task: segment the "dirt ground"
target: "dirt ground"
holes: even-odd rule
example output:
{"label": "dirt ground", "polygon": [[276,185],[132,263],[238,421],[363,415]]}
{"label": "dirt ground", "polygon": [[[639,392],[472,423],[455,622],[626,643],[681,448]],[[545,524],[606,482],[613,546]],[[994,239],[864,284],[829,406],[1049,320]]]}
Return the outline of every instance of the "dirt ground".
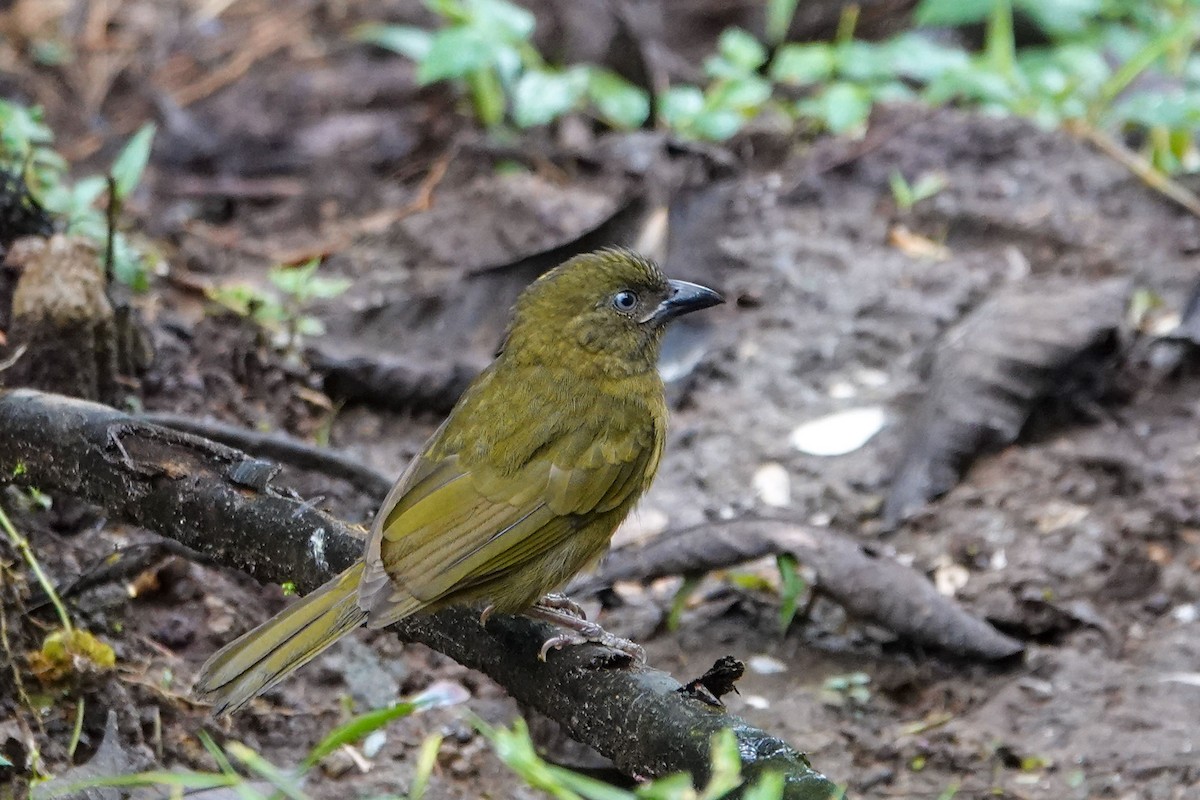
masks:
{"label": "dirt ground", "polygon": [[[679,578],[618,590],[637,600],[600,617],[613,631],[645,642],[653,665],[690,679],[727,653],[751,664],[730,709],[807,752],[814,766],[860,798],[982,797],[1179,799],[1200,796],[1200,378],[1189,374],[1146,388],[1100,414],[1077,414],[976,462],[958,486],[891,534],[877,520],[923,381],[923,360],[945,330],[1005,286],[1057,276],[1071,283],[1124,275],[1178,309],[1195,279],[1200,224],[1083,142],[1020,121],[914,108],[881,109],[863,141],[809,140],[757,130],[731,145],[729,163],[683,148],[690,191],[673,205],[667,272],[719,287],[732,301],[674,339],[667,357],[691,373],[675,387],[671,437],[660,477],[621,542],[682,526],[764,512],[843,531],[951,586],[959,602],[1028,646],[1020,664],[989,667],[919,650],[819,599],[808,618],[779,633],[775,595],[739,582],[739,574],[774,575],[769,562],[710,576],[671,632],[663,622]],[[661,150],[643,134],[596,136],[589,127],[499,145],[482,140],[443,87],[417,88],[410,65],[346,41],[352,25],[367,19],[422,19],[409,3],[288,3],[277,14],[250,0],[200,24],[193,3],[127,3],[91,41],[92,69],[32,67],[5,48],[0,83],[5,95],[43,104],[66,153],[100,166],[144,117],[161,122],[147,181],[129,205],[133,228],[161,243],[170,269],[142,301],[159,355],[138,392],[145,409],[189,413],[326,441],[389,475],[397,474],[440,420],[437,411],[396,411],[329,401],[315,371],[273,353],[244,320],[214,314],[197,287],[264,278],[272,262],[329,254],[323,272],[353,277],[353,289],[318,308],[330,335],[310,344],[337,355],[385,352],[414,364],[481,363],[495,343],[516,278],[479,272],[573,240],[608,219],[640,184],[638,158]],[[194,671],[214,649],[283,606],[283,593],[232,572],[175,559],[155,571],[157,587],[130,601],[119,586],[84,595],[77,612],[115,644],[120,670],[69,695],[43,715],[48,767],[61,770],[79,696],[86,701],[79,763],[95,751],[108,709],[116,710],[123,743],[151,763],[212,767],[194,733],[244,741],[278,764],[293,763],[352,707],[375,707],[443,680],[466,687],[470,700],[396,722],[370,762],[334,761],[315,773],[309,787],[320,798],[404,792],[424,736],[446,733],[429,798],[540,798],[510,774],[472,729],[467,712],[504,724],[519,711],[494,684],[432,652],[375,632],[342,643],[232,722],[214,723],[185,697]],[[53,577],[64,581],[117,547],[153,539],[57,497],[53,511],[18,515]],[[863,447],[840,457],[805,456],[788,442],[797,424],[860,405],[886,408],[886,426]],[[352,521],[369,521],[373,504],[349,486],[289,469],[284,482]],[[946,188],[908,212],[897,211],[887,181],[895,170],[910,179],[939,172]],[[786,474],[786,507],[766,507],[754,477],[772,463]],[[944,258],[927,257],[895,244],[897,224],[945,245]],[[869,696],[855,700],[830,689],[829,679],[865,672]],[[0,680],[0,719],[18,713],[7,675]],[[103,72],[105,46],[125,54]]]}

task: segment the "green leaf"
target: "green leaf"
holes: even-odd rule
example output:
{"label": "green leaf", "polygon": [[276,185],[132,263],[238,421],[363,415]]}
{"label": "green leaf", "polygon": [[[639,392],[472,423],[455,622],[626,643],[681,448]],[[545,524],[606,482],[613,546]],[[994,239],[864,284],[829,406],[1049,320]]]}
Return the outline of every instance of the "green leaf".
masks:
{"label": "green leaf", "polygon": [[1113,115],[1122,121],[1137,123],[1147,127],[1160,126],[1169,129],[1200,130],[1200,90],[1172,90],[1167,92],[1158,91],[1137,93],[1120,103],[1114,110]]}
{"label": "green leaf", "polygon": [[708,784],[697,800],[716,800],[724,797],[742,783],[741,769],[742,765],[741,758],[736,737],[731,729],[725,728],[714,734],[711,743],[711,775]]}
{"label": "green leaf", "polygon": [[[491,743],[497,757],[532,787],[543,790],[558,800],[634,800],[634,795],[611,785],[547,763],[538,756],[529,735],[526,722],[518,717],[511,729],[493,728],[479,719],[475,719],[475,726]],[[640,790],[635,797],[648,797],[656,795],[645,794]]]}
{"label": "green leaf", "polygon": [[1169,29],[1148,42],[1134,54],[1109,78],[1101,89],[1098,101],[1103,105],[1107,105],[1134,80],[1171,49],[1195,34],[1196,22],[1191,20],[1189,24],[1179,25]]}
{"label": "green leaf", "polygon": [[340,277],[336,278],[318,277],[312,279],[308,288],[308,296],[317,299],[330,299],[341,295],[351,287],[352,281],[348,278]]}
{"label": "green leaf", "polygon": [[801,102],[798,107],[801,113],[816,118],[832,133],[846,133],[862,128],[868,119],[872,104],[870,96],[863,87],[845,82],[838,82],[829,85],[815,97]]}
{"label": "green leaf", "polygon": [[435,35],[429,31],[411,26],[375,24],[364,24],[354,29],[351,35],[353,39],[380,47],[405,56],[418,63],[424,61],[428,56],[432,48]]}
{"label": "green leaf", "polygon": [[502,38],[511,42],[528,40],[535,29],[536,19],[533,13],[522,7],[503,0],[468,0],[467,7],[472,19],[472,24],[481,30],[494,32]]}
{"label": "green leaf", "polygon": [[605,122],[618,128],[635,128],[643,125],[649,116],[650,110],[649,98],[646,92],[609,70],[594,67],[588,70],[588,91],[589,99]]}
{"label": "green leaf", "polygon": [[355,717],[332,731],[312,749],[304,761],[305,768],[310,767],[344,744],[350,744],[385,726],[392,721],[426,709],[444,707],[464,702],[469,696],[467,690],[455,683],[440,681],[433,684],[409,700],[397,703],[387,708],[371,711]]}
{"label": "green leaf", "polygon": [[513,91],[513,119],[519,127],[526,128],[547,124],[575,108],[582,97],[587,87],[587,75],[577,71],[554,71],[530,70],[520,76]]}
{"label": "green leaf", "polygon": [[703,110],[705,105],[705,96],[701,89],[695,86],[687,85],[679,85],[670,87],[663,95],[660,101],[660,113],[667,125],[675,129],[679,129],[685,126]]}
{"label": "green leaf", "polygon": [[422,800],[433,770],[437,763],[437,756],[443,740],[443,734],[429,734],[422,743],[418,753],[408,794],[406,800]]}
{"label": "green leaf", "polygon": [[796,85],[807,85],[822,82],[832,76],[835,63],[833,51],[829,44],[816,43],[812,44],[787,44],[778,49],[772,62],[770,72],[772,79],[781,83]]}
{"label": "green leaf", "polygon": [[293,267],[281,266],[273,267],[268,273],[268,279],[279,289],[286,294],[294,296],[301,296],[306,294],[307,287],[320,265],[320,258],[313,258],[301,265]]}
{"label": "green leaf", "polygon": [[1012,0],[993,0],[985,31],[984,54],[989,67],[998,74],[1008,77],[1013,75],[1015,68],[1016,46],[1015,39]]}
{"label": "green leaf", "polygon": [[969,68],[971,62],[970,55],[959,47],[942,44],[919,33],[909,32],[900,35],[885,46],[890,51],[889,58],[893,70],[896,76],[923,82],[928,82],[948,73]]}
{"label": "green leaf", "polygon": [[696,116],[689,127],[692,132],[700,138],[712,141],[723,141],[735,135],[741,128],[744,122],[743,116],[736,111],[719,109],[704,112]]}
{"label": "green leaf", "polygon": [[924,92],[925,99],[932,104],[939,105],[953,99],[961,99],[971,102],[990,104],[1011,110],[1018,98],[1011,81],[989,69],[973,62],[969,68],[948,73],[931,82]]}
{"label": "green leaf", "polygon": [[462,0],[423,0],[423,4],[432,12],[442,17],[448,22],[454,24],[469,22],[470,16]]}
{"label": "green leaf", "polygon": [[216,744],[208,733],[203,730],[199,730],[196,735],[205,749],[217,765],[221,773],[227,776],[238,778],[237,774],[224,751]]}
{"label": "green leaf", "polygon": [[114,179],[117,198],[122,201],[129,197],[140,181],[149,158],[156,129],[155,123],[146,123],[132,137],[114,161],[110,173]]}
{"label": "green leaf", "polygon": [[475,114],[486,127],[493,128],[497,126],[503,121],[506,105],[506,99],[503,86],[495,71],[485,67],[473,71],[468,77],[472,103]]}
{"label": "green leaf", "polygon": [[688,601],[698,587],[702,579],[701,575],[685,575],[682,583],[673,596],[670,609],[666,621],[666,630],[671,631],[677,630],[683,613],[686,609]]}
{"label": "green leaf", "polygon": [[851,40],[837,46],[834,50],[838,75],[848,81],[864,83],[891,79],[896,73],[892,60],[892,49],[869,42]]}
{"label": "green leaf", "polygon": [[1103,0],[1096,0],[1017,0],[1015,5],[1043,31],[1052,37],[1063,37],[1083,33],[1103,11]]}
{"label": "green leaf", "polygon": [[209,773],[187,770],[174,771],[158,770],[124,775],[90,778],[75,782],[61,790],[61,797],[77,793],[84,789],[103,787],[144,787],[169,786],[188,791],[202,791],[236,786],[244,780],[238,775],[228,776],[217,773]]}
{"label": "green leaf", "polygon": [[777,44],[785,40],[798,4],[798,0],[767,0],[765,29],[767,41]]}
{"label": "green leaf", "polygon": [[294,322],[294,329],[296,334],[309,337],[318,337],[324,335],[326,328],[322,320],[310,315],[299,315]]}
{"label": "green leaf", "polygon": [[[779,615],[780,630],[786,632],[794,618],[798,607],[799,599],[807,587],[807,583],[799,573],[796,559],[793,555],[785,553],[777,556],[777,564],[781,578],[780,596],[781,600]],[[897,171],[892,175],[900,175]]]}
{"label": "green leaf", "polygon": [[718,54],[728,63],[748,73],[756,70],[767,62],[767,50],[753,35],[741,28],[729,28],[722,33],[718,42]]}
{"label": "green leaf", "polygon": [[71,212],[81,212],[92,207],[96,200],[108,189],[108,180],[103,176],[94,175],[79,179],[71,189]]}
{"label": "green leaf", "polygon": [[297,777],[271,763],[251,748],[239,742],[231,741],[226,744],[226,751],[243,765],[269,782],[276,790],[292,800],[309,800],[300,785]]}
{"label": "green leaf", "polygon": [[150,290],[150,274],[146,256],[130,243],[124,235],[118,232],[113,237],[113,270],[115,278],[120,282],[128,286],[136,292],[141,293]]}
{"label": "green leaf", "polygon": [[957,26],[980,23],[986,20],[991,11],[994,0],[921,0],[914,12],[914,18],[918,25],[927,26]]}
{"label": "green leaf", "polygon": [[782,800],[785,786],[785,779],[782,773],[774,771],[769,771],[763,773],[751,787],[743,792],[742,800]]}
{"label": "green leaf", "polygon": [[772,92],[772,85],[767,81],[755,75],[723,82],[713,89],[706,105],[713,110],[721,110],[730,109],[751,114],[758,111],[766,101],[770,99]]}
{"label": "green leaf", "polygon": [[23,160],[34,145],[50,143],[53,139],[52,131],[44,124],[40,107],[29,108],[13,102],[0,100],[0,154],[18,161]]}
{"label": "green leaf", "polygon": [[427,84],[443,79],[464,78],[493,62],[495,54],[495,42],[479,30],[466,27],[456,27],[442,30],[435,34],[428,52],[418,65],[417,78],[420,83]]}
{"label": "green leaf", "polygon": [[345,744],[352,744],[364,738],[371,733],[385,726],[393,720],[408,716],[418,710],[419,706],[413,702],[400,702],[391,706],[359,715],[332,730],[311,750],[302,763],[304,769],[309,768]]}

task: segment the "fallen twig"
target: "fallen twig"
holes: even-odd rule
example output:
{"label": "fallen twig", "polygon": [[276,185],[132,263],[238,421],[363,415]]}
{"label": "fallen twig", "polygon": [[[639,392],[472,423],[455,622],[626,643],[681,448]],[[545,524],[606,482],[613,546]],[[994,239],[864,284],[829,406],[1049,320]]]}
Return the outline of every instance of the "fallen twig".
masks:
{"label": "fallen twig", "polygon": [[1106,133],[1081,121],[1077,120],[1068,122],[1065,127],[1069,132],[1090,143],[1103,153],[1124,167],[1150,187],[1200,219],[1200,197],[1162,172],[1146,159]]}
{"label": "fallen twig", "polygon": [[1009,658],[1023,651],[1023,645],[965,610],[951,599],[941,595],[924,576],[890,558],[871,554],[851,538],[831,529],[808,527],[786,521],[745,519],[703,525],[667,532],[642,544],[612,550],[598,572],[575,583],[568,592],[591,591],[619,580],[651,580],[662,576],[698,573],[731,566],[764,556],[789,553],[816,572],[819,589],[855,616],[876,623],[913,642],[936,647],[961,656],[991,660]]}

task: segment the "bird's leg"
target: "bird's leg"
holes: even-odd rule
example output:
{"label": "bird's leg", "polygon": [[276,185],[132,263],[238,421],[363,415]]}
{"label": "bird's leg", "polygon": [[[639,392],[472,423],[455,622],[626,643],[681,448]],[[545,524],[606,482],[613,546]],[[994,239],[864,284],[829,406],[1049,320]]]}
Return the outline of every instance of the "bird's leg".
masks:
{"label": "bird's leg", "polygon": [[627,654],[636,664],[644,664],[646,660],[645,652],[642,647],[629,640],[621,638],[607,632],[598,624],[572,615],[561,610],[538,603],[531,607],[526,613],[530,617],[550,622],[568,631],[545,640],[539,652],[539,660],[545,661],[548,652],[552,649],[557,649],[567,645],[593,643]]}
{"label": "bird's leg", "polygon": [[565,612],[582,620],[588,619],[586,613],[582,607],[564,594],[556,593],[550,593],[545,595],[536,602],[536,606]]}

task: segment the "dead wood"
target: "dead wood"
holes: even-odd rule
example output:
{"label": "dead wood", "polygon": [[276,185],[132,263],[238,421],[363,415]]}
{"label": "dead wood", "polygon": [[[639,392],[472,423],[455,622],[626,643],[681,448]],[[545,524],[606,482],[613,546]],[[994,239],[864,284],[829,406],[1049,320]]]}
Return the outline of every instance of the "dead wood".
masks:
{"label": "dead wood", "polygon": [[951,489],[977,454],[1015,441],[1038,404],[1050,401],[1065,403],[1093,400],[1105,393],[1108,367],[1114,363],[1119,331],[1130,288],[1127,280],[1119,278],[1080,285],[1059,280],[1031,279],[1000,290],[944,335],[935,353],[927,394],[908,424],[907,444],[883,507],[884,526],[892,529],[930,500]]}
{"label": "dead wood", "polygon": [[694,574],[726,567],[769,555],[788,553],[816,572],[818,589],[857,617],[880,625],[914,643],[935,647],[959,656],[989,660],[1006,659],[1022,652],[1023,645],[965,610],[951,599],[941,595],[926,577],[888,557],[873,554],[847,536],[831,529],[809,527],[785,521],[762,519],[714,523],[668,532],[645,543],[612,550],[597,573],[576,583],[569,591],[587,591],[621,580],[648,581],[662,576]]}
{"label": "dead wood", "polygon": [[[277,467],[226,446],[143,422],[103,405],[27,390],[0,392],[0,474],[4,481],[36,487],[49,493],[73,495],[102,506],[111,517],[144,526],[263,581],[293,581],[302,592],[309,592],[360,558],[363,542],[357,530],[271,485]],[[494,679],[515,698],[561,723],[573,737],[611,758],[625,773],[652,776],[686,770],[704,781],[709,775],[709,737],[720,729],[733,729],[748,776],[779,770],[787,776],[786,798],[813,800],[835,796],[837,787],[812,769],[804,755],[778,739],[730,715],[677,693],[680,683],[654,668],[604,667],[604,650],[584,646],[555,654],[543,664],[535,657],[550,628],[526,618],[496,614],[481,630],[477,609],[459,608],[409,619],[393,628],[403,640],[421,642]]]}
{"label": "dead wood", "polygon": [[210,419],[199,419],[188,415],[165,413],[144,413],[136,416],[141,421],[200,436],[225,445],[238,448],[254,456],[271,459],[300,469],[313,471],[345,481],[369,496],[381,501],[391,487],[393,480],[359,461],[343,453],[309,444],[282,433],[265,433]]}

